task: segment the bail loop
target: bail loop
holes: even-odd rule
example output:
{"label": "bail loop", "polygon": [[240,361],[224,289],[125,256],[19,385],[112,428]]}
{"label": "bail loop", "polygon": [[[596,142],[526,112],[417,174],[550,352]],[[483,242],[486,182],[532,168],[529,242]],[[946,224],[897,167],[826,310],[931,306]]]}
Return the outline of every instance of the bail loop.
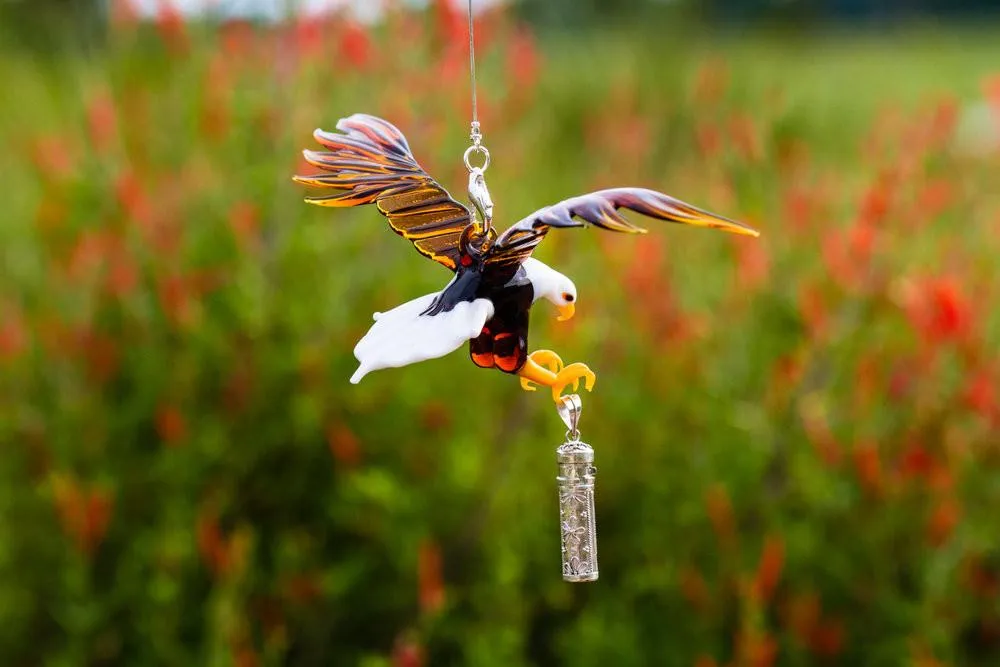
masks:
{"label": "bail loop", "polygon": [[569,441],[574,442],[579,440],[580,434],[578,427],[580,418],[582,411],[582,402],[579,394],[573,394],[562,397],[557,405],[557,411],[560,417],[568,429],[566,436]]}

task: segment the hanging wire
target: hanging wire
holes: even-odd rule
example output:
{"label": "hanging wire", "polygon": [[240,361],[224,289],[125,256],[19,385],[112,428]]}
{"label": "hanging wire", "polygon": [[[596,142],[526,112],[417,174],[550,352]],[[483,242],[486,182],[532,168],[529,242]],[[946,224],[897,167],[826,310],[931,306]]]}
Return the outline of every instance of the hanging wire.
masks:
{"label": "hanging wire", "polygon": [[474,32],[473,5],[473,0],[468,0],[469,42],[470,68],[470,75],[472,110],[471,137],[474,145],[479,146],[482,137],[478,117],[476,81],[475,51]]}

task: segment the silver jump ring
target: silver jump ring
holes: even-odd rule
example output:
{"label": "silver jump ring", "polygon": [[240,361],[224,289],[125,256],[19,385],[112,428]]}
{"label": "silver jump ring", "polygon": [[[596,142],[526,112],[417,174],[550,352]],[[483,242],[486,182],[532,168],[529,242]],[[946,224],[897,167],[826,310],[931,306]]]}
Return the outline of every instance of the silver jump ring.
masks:
{"label": "silver jump ring", "polygon": [[[490,164],[490,154],[486,147],[481,145],[471,145],[465,152],[463,157],[464,163],[468,170],[471,172],[476,169],[485,172]],[[481,167],[474,167],[471,163],[470,158],[475,152],[483,156],[484,162]]]}

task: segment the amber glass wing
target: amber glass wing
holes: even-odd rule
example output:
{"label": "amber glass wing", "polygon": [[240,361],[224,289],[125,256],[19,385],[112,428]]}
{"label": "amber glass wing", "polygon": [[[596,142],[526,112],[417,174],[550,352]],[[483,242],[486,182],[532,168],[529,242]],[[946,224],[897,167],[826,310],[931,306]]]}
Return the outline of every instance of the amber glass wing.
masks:
{"label": "amber glass wing", "polygon": [[518,264],[528,257],[551,228],[585,227],[590,224],[609,231],[644,234],[646,230],[631,223],[618,210],[630,210],[650,217],[679,223],[720,229],[734,233],[758,236],[757,232],[746,225],[703,210],[659,192],[641,188],[614,188],[579,196],[539,210],[515,224],[498,237],[486,261],[494,265],[507,265]]}
{"label": "amber glass wing", "polygon": [[462,233],[471,220],[470,210],[454,199],[420,167],[412,155],[406,139],[398,129],[386,121],[369,115],[356,114],[337,123],[340,134],[316,130],[314,138],[328,150],[302,152],[308,163],[328,173],[294,176],[297,182],[316,188],[336,190],[334,194],[309,196],[305,201],[322,206],[345,207],[374,203],[396,233],[411,241],[419,252],[451,269],[456,269],[460,254],[459,245]]}

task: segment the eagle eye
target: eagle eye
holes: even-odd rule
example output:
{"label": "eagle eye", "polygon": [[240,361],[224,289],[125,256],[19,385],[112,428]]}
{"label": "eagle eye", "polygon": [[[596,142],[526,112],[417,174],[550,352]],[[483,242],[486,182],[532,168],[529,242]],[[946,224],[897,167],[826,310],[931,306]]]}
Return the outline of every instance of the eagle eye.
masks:
{"label": "eagle eye", "polygon": [[564,293],[563,292],[562,297],[566,302],[572,302],[576,299],[575,298],[572,294],[568,293]]}

